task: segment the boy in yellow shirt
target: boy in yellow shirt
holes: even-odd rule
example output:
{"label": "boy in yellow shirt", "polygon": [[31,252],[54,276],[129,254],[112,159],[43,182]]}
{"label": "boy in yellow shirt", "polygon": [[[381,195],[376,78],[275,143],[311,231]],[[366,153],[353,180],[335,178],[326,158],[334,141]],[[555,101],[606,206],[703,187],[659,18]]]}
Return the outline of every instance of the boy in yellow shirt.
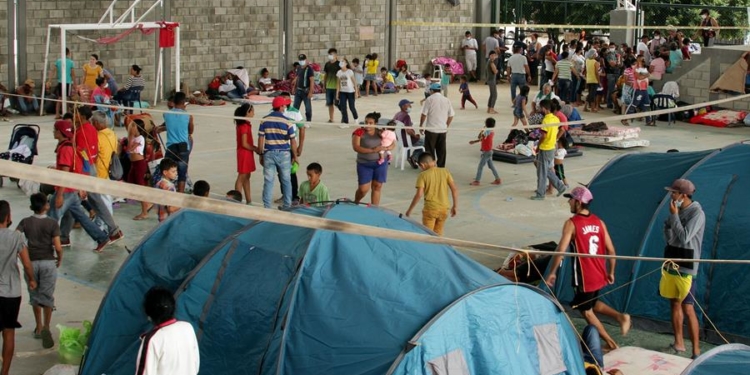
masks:
{"label": "boy in yellow shirt", "polygon": [[544,116],[542,123],[543,127],[541,129],[544,135],[539,144],[539,150],[536,161],[537,175],[537,185],[536,194],[529,199],[534,200],[544,200],[549,181],[558,191],[557,197],[561,196],[566,191],[567,187],[560,178],[557,177],[553,170],[554,157],[558,138],[559,126],[559,119],[552,113],[550,100],[545,99],[540,102],[541,111]]}
{"label": "boy in yellow shirt", "polygon": [[[450,173],[447,169],[437,167],[433,156],[426,153],[420,155],[418,162],[419,166],[422,171],[419,175],[416,182],[416,192],[409,208],[405,214],[408,217],[420,199],[424,196],[424,205],[422,213],[422,223],[428,228],[434,231],[437,235],[442,236],[444,231],[444,224],[448,217],[449,206],[450,208],[450,216],[455,217],[457,213],[458,190]],[[451,191],[453,205],[450,207],[450,201],[448,197],[448,187]]]}

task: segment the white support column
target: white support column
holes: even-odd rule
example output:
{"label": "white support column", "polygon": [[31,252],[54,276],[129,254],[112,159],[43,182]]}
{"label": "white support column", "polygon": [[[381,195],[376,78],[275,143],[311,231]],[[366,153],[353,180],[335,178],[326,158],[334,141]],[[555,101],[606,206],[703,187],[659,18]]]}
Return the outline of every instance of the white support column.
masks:
{"label": "white support column", "polygon": [[153,106],[155,107],[158,102],[160,88],[163,84],[163,77],[164,73],[163,64],[163,54],[164,48],[159,48],[158,64],[157,71],[155,77],[155,91],[154,95]]}
{"label": "white support column", "polygon": [[178,25],[175,29],[175,68],[176,72],[175,75],[176,80],[175,85],[175,91],[177,92],[181,91],[181,66],[180,35],[180,28]]}
{"label": "white support column", "polygon": [[45,52],[44,65],[42,85],[41,102],[39,116],[43,115],[44,111],[46,88],[46,83],[48,78],[47,74],[49,67],[49,56],[50,42],[52,29],[48,25],[47,32],[46,47]]}
{"label": "white support column", "polygon": [[66,27],[60,27],[60,46],[61,64],[60,68],[61,70],[60,74],[61,80],[61,98],[58,99],[62,101],[61,104],[61,114],[66,112],[67,108],[67,99],[69,94],[70,94],[67,90],[67,71],[66,44]]}

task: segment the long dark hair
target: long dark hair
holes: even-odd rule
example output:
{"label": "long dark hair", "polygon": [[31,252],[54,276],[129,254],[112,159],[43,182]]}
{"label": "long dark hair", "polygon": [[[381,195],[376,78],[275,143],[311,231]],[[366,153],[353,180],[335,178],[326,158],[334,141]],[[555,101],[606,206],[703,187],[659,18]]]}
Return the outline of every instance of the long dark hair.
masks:
{"label": "long dark hair", "polygon": [[[376,126],[378,122],[381,117],[381,113],[377,112],[370,112],[372,113],[368,113],[365,117],[365,119],[373,119],[375,122]],[[382,132],[382,129],[375,127],[375,132],[379,137]]]}
{"label": "long dark hair", "polygon": [[[247,114],[249,112],[253,109],[253,105],[252,105],[248,103],[244,103],[236,109],[234,113],[234,117],[242,117],[244,118]],[[243,119],[242,120],[238,119],[235,119],[235,123],[236,125],[240,125],[245,123],[249,121]]]}

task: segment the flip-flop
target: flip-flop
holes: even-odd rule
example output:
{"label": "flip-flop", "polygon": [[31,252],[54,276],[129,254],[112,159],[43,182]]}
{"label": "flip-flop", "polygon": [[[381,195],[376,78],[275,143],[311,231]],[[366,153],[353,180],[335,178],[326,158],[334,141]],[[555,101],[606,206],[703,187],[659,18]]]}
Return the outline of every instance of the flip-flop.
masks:
{"label": "flip-flop", "polygon": [[145,220],[149,217],[147,216],[138,215],[132,218],[134,219],[131,220],[138,221]]}
{"label": "flip-flop", "polygon": [[54,345],[54,341],[51,334],[50,330],[46,329],[42,330],[41,334],[42,338],[42,344],[43,348],[48,349],[53,347]]}
{"label": "flip-flop", "polygon": [[682,350],[676,348],[674,344],[675,343],[671,343],[670,342],[669,347],[670,348],[666,349],[671,351],[671,354],[679,355],[686,352],[686,349],[682,349]]}
{"label": "flip-flop", "polygon": [[41,339],[42,337],[41,333],[37,333],[37,332],[35,329],[33,332],[32,330],[32,335],[34,339]]}

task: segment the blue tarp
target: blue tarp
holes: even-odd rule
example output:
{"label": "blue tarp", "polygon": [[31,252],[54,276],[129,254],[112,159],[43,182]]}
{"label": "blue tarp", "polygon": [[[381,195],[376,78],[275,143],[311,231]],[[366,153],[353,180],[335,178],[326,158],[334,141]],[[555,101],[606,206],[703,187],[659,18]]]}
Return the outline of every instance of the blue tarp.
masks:
{"label": "blue tarp", "polygon": [[[247,374],[273,374],[380,375],[386,372],[413,336],[437,314],[459,298],[482,287],[508,283],[505,279],[448,246],[401,241],[241,220],[181,210],[149,235],[124,264],[101,305],[89,343],[91,349],[85,357],[81,373],[85,375],[130,375],[134,373],[139,335],[150,328],[141,309],[142,297],[152,285],[163,285],[175,291],[178,307],[177,318],[192,323],[199,337],[202,375]],[[326,207],[296,209],[298,213],[418,233],[430,233],[425,227],[385,210],[342,203]],[[530,319],[559,319],[557,306],[539,294],[514,285],[507,285],[506,290],[517,290],[522,299],[510,299],[509,294],[496,294],[505,300],[494,302],[520,315],[519,320],[503,317],[524,331]],[[482,322],[459,320],[457,316],[452,324],[481,336]],[[566,344],[575,340],[570,327],[561,325],[559,335]],[[485,353],[476,360],[492,363],[494,354]],[[527,342],[508,344],[506,350],[512,353]],[[484,309],[483,313],[490,317],[498,312]],[[571,359],[569,363],[574,369],[578,363]],[[566,351],[566,363],[572,354]]]}
{"label": "blue tarp", "polygon": [[[662,257],[665,245],[663,226],[669,210],[669,194],[663,189],[677,178],[690,179],[696,186],[694,200],[700,202],[706,214],[706,224],[701,256],[705,259],[750,259],[750,236],[746,235],[750,223],[750,200],[747,193],[750,189],[750,145],[739,143],[721,149],[695,152],[625,154],[606,165],[593,179],[589,185],[594,197],[590,210],[606,222],[618,255]],[[750,341],[750,284],[745,281],[746,266],[734,264],[702,264],[695,280],[697,300],[722,333],[729,334],[737,340]],[[666,329],[670,320],[669,302],[658,295],[661,263],[638,261],[617,261],[616,284],[603,291],[606,295],[601,299],[616,309],[650,321],[661,322]],[[561,301],[571,301],[570,272],[563,272],[563,282],[556,283],[556,292]],[[625,288],[613,290],[631,281]]]}

